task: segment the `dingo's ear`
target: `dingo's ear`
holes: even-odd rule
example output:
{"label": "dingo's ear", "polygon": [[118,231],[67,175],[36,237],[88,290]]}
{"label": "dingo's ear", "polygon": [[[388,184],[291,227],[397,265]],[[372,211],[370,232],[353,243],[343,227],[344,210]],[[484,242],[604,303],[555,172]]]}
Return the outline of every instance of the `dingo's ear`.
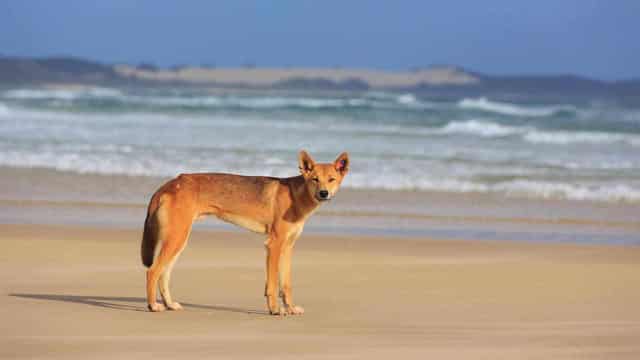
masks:
{"label": "dingo's ear", "polygon": [[335,169],[343,176],[348,172],[349,168],[349,158],[348,153],[344,152],[343,153],[339,155],[337,159],[335,160],[334,165]]}
{"label": "dingo's ear", "polygon": [[308,174],[313,170],[315,166],[315,162],[311,157],[305,150],[301,150],[298,157],[299,163],[299,168],[302,174],[306,176]]}

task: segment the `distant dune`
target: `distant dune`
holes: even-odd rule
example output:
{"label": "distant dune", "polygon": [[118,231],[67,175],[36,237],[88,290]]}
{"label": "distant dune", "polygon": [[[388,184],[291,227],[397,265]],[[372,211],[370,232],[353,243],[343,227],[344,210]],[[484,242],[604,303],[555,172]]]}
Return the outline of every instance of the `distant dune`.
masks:
{"label": "distant dune", "polygon": [[179,82],[199,84],[209,83],[243,85],[253,87],[270,87],[294,80],[300,80],[304,79],[309,81],[321,79],[338,84],[357,81],[371,88],[403,88],[424,85],[469,85],[479,82],[479,78],[453,67],[441,67],[409,71],[396,72],[360,69],[289,68],[212,68],[189,67],[180,69],[176,71],[168,70],[148,70],[125,65],[115,66],[116,73],[123,76],[146,80],[165,82]]}
{"label": "distant dune", "polygon": [[442,95],[486,96],[500,94],[576,95],[611,96],[629,100],[640,96],[640,79],[634,79],[614,82],[602,81],[574,75],[518,76],[496,76],[467,71],[459,67],[446,65],[422,68],[411,71],[387,71],[372,69],[324,68],[256,68],[252,67],[232,68],[219,68],[184,66],[162,69],[150,64],[133,65],[112,65],[71,57],[39,58],[0,57],[0,86],[51,84],[67,84],[125,86],[187,86],[214,88],[311,90],[354,91],[379,90],[437,94]]}

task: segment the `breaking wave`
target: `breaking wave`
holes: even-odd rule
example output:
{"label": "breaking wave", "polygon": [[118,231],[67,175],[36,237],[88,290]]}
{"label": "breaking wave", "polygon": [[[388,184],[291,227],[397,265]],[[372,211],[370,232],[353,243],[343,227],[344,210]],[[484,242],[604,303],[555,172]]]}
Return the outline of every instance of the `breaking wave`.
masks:
{"label": "breaking wave", "polygon": [[[66,147],[64,151],[50,150],[26,153],[18,151],[0,152],[0,166],[7,166],[23,168],[39,167],[71,172],[110,175],[161,176],[174,176],[177,171],[208,171],[215,169],[246,174],[260,174],[274,176],[290,176],[295,174],[293,160],[272,155],[260,156],[249,162],[240,154],[227,152],[213,163],[205,161],[190,164],[185,168],[184,158],[187,153],[181,153],[175,149],[151,157],[139,156],[137,148],[126,145],[105,145],[97,146],[87,145]],[[373,175],[362,171],[353,173],[345,183],[345,187],[361,189],[407,190],[468,193],[470,192],[503,194],[507,196],[565,200],[581,200],[607,202],[640,202],[640,188],[620,183],[601,183],[595,184],[532,180],[522,178],[493,183],[480,182],[446,176],[437,178],[424,174],[417,176],[402,175],[402,169],[392,167],[385,173]]]}
{"label": "breaking wave", "polygon": [[520,136],[524,141],[534,144],[568,145],[575,144],[585,144],[602,145],[618,143],[622,143],[636,147],[640,147],[640,135],[604,132],[544,130],[529,126],[509,126],[489,121],[477,120],[468,120],[466,121],[456,121],[450,122],[432,133],[443,134],[463,134],[482,137],[493,137]]}
{"label": "breaking wave", "polygon": [[5,105],[2,103],[0,103],[0,116],[7,116],[9,113],[9,108]]}
{"label": "breaking wave", "polygon": [[542,143],[558,145],[567,145],[579,143],[596,144],[626,143],[633,146],[640,146],[640,137],[635,135],[629,135],[616,133],[596,132],[572,132],[564,131],[548,132],[535,130],[527,133],[524,137],[525,140],[532,143]]}
{"label": "breaking wave", "polygon": [[85,87],[77,89],[17,89],[5,91],[2,96],[7,99],[24,100],[73,100],[83,98],[107,98],[105,97],[114,98],[123,97],[123,93],[117,89],[96,87]]}
{"label": "breaking wave", "polygon": [[467,134],[485,137],[499,137],[522,133],[528,131],[528,128],[522,127],[504,126],[490,121],[472,120],[466,121],[458,121],[450,122],[440,129],[440,133],[449,134]]}
{"label": "breaking wave", "polygon": [[541,117],[550,116],[563,111],[575,111],[575,107],[566,105],[546,106],[540,106],[538,107],[518,105],[505,102],[492,101],[484,97],[478,98],[464,98],[458,102],[458,107],[464,109],[479,110],[481,111],[513,116],[534,117]]}
{"label": "breaking wave", "polygon": [[296,173],[295,155],[301,147],[327,159],[345,149],[352,154],[355,167],[345,183],[348,188],[498,193],[513,196],[580,200],[640,202],[640,162],[636,154],[640,144],[637,109],[608,104],[579,106],[577,111],[570,105],[534,106],[491,101],[485,98],[427,100],[411,93],[378,92],[339,94],[227,93],[183,92],[166,89],[117,89],[84,87],[59,89],[17,89],[0,92],[0,166],[45,168],[83,173],[159,176],[172,176],[178,171],[222,171],[288,177]]}
{"label": "breaking wave", "polygon": [[417,99],[415,95],[408,93],[399,95],[383,93],[366,94],[361,97],[311,97],[289,96],[253,96],[221,95],[174,93],[156,94],[125,93],[117,89],[94,87],[80,87],[82,88],[58,89],[17,89],[5,91],[0,97],[11,100],[49,100],[55,107],[55,100],[70,102],[77,100],[98,100],[105,99],[125,104],[147,106],[162,108],[176,107],[181,108],[210,108],[271,109],[287,108],[318,109],[333,109],[362,107],[378,109],[394,109],[401,108],[418,109],[432,107],[429,103]]}
{"label": "breaking wave", "polygon": [[350,181],[348,186],[359,188],[368,188],[390,190],[410,190],[444,192],[481,193],[505,194],[505,196],[565,200],[580,200],[604,202],[640,202],[640,188],[622,184],[596,184],[592,185],[545,181],[536,181],[524,179],[520,179],[492,184],[483,183],[454,178],[445,180],[421,177],[417,178],[403,178],[385,177],[379,178],[372,182],[366,182],[362,177]]}
{"label": "breaking wave", "polygon": [[494,192],[504,193],[508,195],[552,199],[584,200],[614,202],[618,201],[629,202],[636,202],[640,201],[640,189],[621,184],[615,184],[605,185],[601,184],[595,185],[574,184],[554,182],[546,182],[526,180],[518,180],[491,186],[490,190]]}

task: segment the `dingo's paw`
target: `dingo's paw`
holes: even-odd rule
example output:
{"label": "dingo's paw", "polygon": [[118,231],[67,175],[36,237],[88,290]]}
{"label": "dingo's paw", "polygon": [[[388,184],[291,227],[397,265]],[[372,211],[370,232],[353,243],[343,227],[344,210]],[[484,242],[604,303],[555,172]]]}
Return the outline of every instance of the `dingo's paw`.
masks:
{"label": "dingo's paw", "polygon": [[277,307],[279,308],[270,309],[272,308],[269,309],[269,314],[272,315],[279,316],[284,315],[284,313],[281,308]]}
{"label": "dingo's paw", "polygon": [[149,311],[154,312],[161,312],[166,310],[166,307],[163,305],[158,303],[154,303],[152,304],[148,304],[148,307]]}
{"label": "dingo's paw", "polygon": [[267,304],[267,308],[268,310],[270,315],[283,315],[282,311],[279,305],[279,303],[276,297],[274,296],[266,295]]}
{"label": "dingo's paw", "polygon": [[180,303],[176,302],[174,302],[166,305],[168,309],[174,311],[178,311],[183,310],[183,308]]}
{"label": "dingo's paw", "polygon": [[286,306],[285,309],[285,315],[300,315],[304,314],[304,308],[300,306],[291,305],[293,306]]}

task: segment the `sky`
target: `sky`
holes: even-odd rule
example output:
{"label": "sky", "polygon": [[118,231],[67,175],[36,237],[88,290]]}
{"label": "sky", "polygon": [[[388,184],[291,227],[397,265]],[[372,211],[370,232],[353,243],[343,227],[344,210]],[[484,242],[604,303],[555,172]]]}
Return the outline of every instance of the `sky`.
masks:
{"label": "sky", "polygon": [[496,75],[531,74],[576,74],[604,80],[614,80],[640,77],[640,1],[632,0],[449,0],[445,1],[409,0],[383,1],[316,1],[294,0],[270,1],[186,1],[111,0],[107,1],[65,0],[54,1],[2,0],[0,4],[0,54],[14,56],[50,56],[69,55],[110,63],[153,63],[163,66],[186,64],[226,67],[253,65],[261,67],[333,67],[402,70],[438,64],[456,65],[474,71]]}

